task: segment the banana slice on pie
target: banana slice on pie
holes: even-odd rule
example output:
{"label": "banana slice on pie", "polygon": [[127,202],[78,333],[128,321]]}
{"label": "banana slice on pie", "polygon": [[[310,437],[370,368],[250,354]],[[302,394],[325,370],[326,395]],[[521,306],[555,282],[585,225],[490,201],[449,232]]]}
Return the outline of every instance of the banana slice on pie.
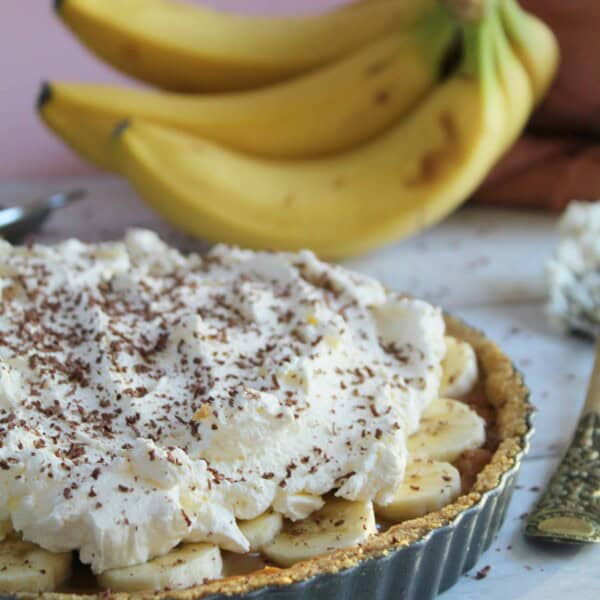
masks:
{"label": "banana slice on pie", "polygon": [[280,532],[283,526],[283,518],[280,513],[272,512],[267,512],[253,519],[238,522],[238,527],[249,542],[249,552],[257,552],[265,545],[272,541]]}
{"label": "banana slice on pie", "polygon": [[166,555],[142,564],[133,566],[108,570],[101,574],[97,578],[99,585],[104,588],[119,592],[156,591],[167,589],[181,589],[188,588],[201,584],[206,580],[222,577],[222,560],[219,548],[213,545],[198,543],[200,544],[184,544],[174,549]]}
{"label": "banana slice on pie", "polygon": [[478,366],[476,354],[472,346],[466,342],[461,341],[451,336],[446,336],[446,354],[442,362],[442,378],[440,388],[440,394],[445,397],[452,398],[458,398],[470,392],[476,384],[478,377]]}
{"label": "banana slice on pie", "polygon": [[10,520],[0,520],[0,541],[4,540],[12,530],[12,524]]}
{"label": "banana slice on pie", "polygon": [[372,502],[352,502],[341,499],[333,499],[326,502],[325,506],[305,519],[295,522],[286,522],[282,531],[268,544],[263,547],[262,551],[265,556],[280,566],[287,567],[303,560],[341,548],[345,548],[365,541],[368,537],[376,532],[376,525]]}
{"label": "banana slice on pie", "polygon": [[449,463],[433,461],[426,459],[417,459],[408,464],[404,481],[395,493],[391,502],[386,505],[375,505],[375,510],[378,516],[390,521],[397,522],[419,517],[439,509],[455,500],[461,494],[461,480],[459,471]]}
{"label": "banana slice on pie", "polygon": [[34,544],[11,537],[0,543],[0,592],[9,593],[25,592],[33,593],[54,591],[71,576],[72,553],[52,553]]}
{"label": "banana slice on pie", "polygon": [[422,415],[418,431],[408,438],[407,445],[409,453],[413,458],[424,458],[438,461],[453,462],[465,451],[479,448],[485,441],[485,421],[480,417],[467,405],[459,401],[448,399],[436,399],[427,408]]}

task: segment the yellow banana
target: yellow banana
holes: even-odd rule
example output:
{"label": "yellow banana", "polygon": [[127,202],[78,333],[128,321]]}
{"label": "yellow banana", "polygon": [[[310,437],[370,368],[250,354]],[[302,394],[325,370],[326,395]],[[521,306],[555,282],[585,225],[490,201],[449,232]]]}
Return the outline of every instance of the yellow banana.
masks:
{"label": "yellow banana", "polygon": [[495,26],[487,16],[476,23],[464,25],[465,51],[461,69],[444,82],[402,121],[374,141],[352,151],[320,159],[292,161],[252,157],[161,126],[135,119],[116,134],[115,147],[121,170],[148,203],[176,226],[204,238],[247,246],[292,249],[308,247],[326,256],[340,257],[359,252],[410,233],[442,218],[468,197],[485,176],[502,151],[502,134],[510,119],[495,70]]}
{"label": "yellow banana", "polygon": [[523,10],[517,0],[502,0],[501,11],[503,22],[515,51],[527,70],[533,86],[535,102],[539,103],[546,94],[556,74],[560,58],[560,51],[557,39],[551,29],[541,20]]}
{"label": "yellow banana", "polygon": [[310,157],[343,150],[373,137],[415,106],[438,82],[442,63],[456,33],[456,27],[445,11],[437,9],[412,31],[395,32],[369,44],[346,58],[289,81],[252,91],[206,95],[188,95],[127,89],[106,85],[53,83],[42,91],[39,104],[40,113],[45,122],[80,154],[104,168],[115,169],[114,159],[106,144],[117,123],[127,117],[140,117],[213,140],[236,149],[267,156]]}
{"label": "yellow banana", "polygon": [[177,91],[227,91],[251,88],[285,79],[336,59],[387,32],[411,25],[431,10],[437,0],[365,0],[322,15],[300,16],[283,18],[253,17],[224,13],[175,1],[159,0],[55,0],[56,10],[64,22],[86,46],[106,62],[132,76],[165,89]]}
{"label": "yellow banana", "polygon": [[510,148],[522,131],[534,107],[534,89],[532,80],[510,44],[501,20],[501,12],[497,11],[489,17],[495,29],[494,39],[496,46],[496,65],[501,89],[507,106],[506,111],[509,117],[501,139],[501,149],[503,153]]}

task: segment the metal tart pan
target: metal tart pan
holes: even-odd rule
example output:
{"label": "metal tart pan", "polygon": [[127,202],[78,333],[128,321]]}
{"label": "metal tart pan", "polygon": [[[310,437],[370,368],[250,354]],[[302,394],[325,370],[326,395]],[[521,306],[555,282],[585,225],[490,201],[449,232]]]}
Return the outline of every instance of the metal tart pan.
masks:
{"label": "metal tart pan", "polygon": [[[516,421],[508,425],[511,440],[516,443],[516,450],[509,452],[509,463],[501,467],[494,485],[485,485],[477,501],[463,508],[437,526],[426,529],[426,533],[404,545],[391,547],[377,554],[355,560],[351,566],[292,579],[283,569],[273,583],[266,582],[251,589],[251,577],[232,578],[240,581],[239,585],[223,587],[219,581],[192,589],[162,593],[114,594],[115,600],[260,600],[430,600],[455,584],[462,574],[474,567],[492,543],[504,520],[522,460],[528,449],[533,430],[533,408],[529,401],[529,394],[520,374],[501,350],[481,333],[452,316],[446,315],[449,332],[474,344],[481,360],[480,352],[491,354],[491,362],[497,361],[500,369],[499,392],[502,407],[513,402],[512,410],[516,410]],[[90,595],[62,594],[46,594],[53,600],[85,600],[91,598],[107,598],[106,594]],[[24,593],[14,596],[0,595],[0,600],[18,600],[24,598],[38,598],[37,594]],[[219,586],[224,592],[211,593],[212,584]],[[295,565],[288,571],[296,571]]]}

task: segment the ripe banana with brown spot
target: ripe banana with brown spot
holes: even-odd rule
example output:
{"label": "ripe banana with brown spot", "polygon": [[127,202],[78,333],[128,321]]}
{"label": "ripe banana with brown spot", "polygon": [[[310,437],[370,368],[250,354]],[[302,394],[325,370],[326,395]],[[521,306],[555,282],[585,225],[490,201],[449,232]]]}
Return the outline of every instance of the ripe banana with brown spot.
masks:
{"label": "ripe banana with brown spot", "polygon": [[412,25],[435,5],[435,0],[366,0],[319,15],[284,17],[257,17],[220,12],[209,8],[171,0],[55,0],[56,11],[60,18],[89,49],[109,64],[132,76],[162,88],[177,91],[227,91],[253,88],[283,80],[332,61],[343,56],[385,33]]}
{"label": "ripe banana with brown spot", "polygon": [[[114,144],[121,169],[144,199],[174,225],[200,237],[257,248],[269,247],[294,250],[308,247],[325,256],[340,257],[354,254],[411,233],[444,217],[471,194],[507,146],[507,130],[516,137],[518,124],[522,127],[529,113],[507,102],[502,91],[497,63],[503,59],[495,42],[497,31],[491,16],[476,23],[463,25],[466,51],[461,67],[401,121],[370,143],[332,157],[295,161],[258,158],[136,118],[120,131]],[[516,61],[507,61],[504,72],[522,66]]]}
{"label": "ripe banana with brown spot", "polygon": [[105,169],[119,170],[110,146],[110,137],[117,124],[125,118],[138,117],[212,140],[229,147],[261,155],[280,157],[311,157],[338,152],[371,139],[415,107],[440,80],[441,65],[456,34],[456,24],[439,8],[430,12],[419,25],[409,31],[390,33],[334,63],[292,80],[255,90],[235,93],[187,95],[102,85],[53,82],[42,89],[38,103],[40,115],[47,125],[81,155]]}

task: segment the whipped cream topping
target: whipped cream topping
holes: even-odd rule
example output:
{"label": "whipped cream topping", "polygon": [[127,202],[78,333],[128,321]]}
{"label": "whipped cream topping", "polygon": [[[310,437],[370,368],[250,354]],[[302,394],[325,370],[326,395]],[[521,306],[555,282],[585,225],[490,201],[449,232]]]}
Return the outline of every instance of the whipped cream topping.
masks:
{"label": "whipped cream topping", "polygon": [[574,329],[591,335],[600,333],[600,203],[571,202],[559,222],[560,240],[554,256],[547,266],[546,272],[549,290],[549,300],[548,311],[552,321],[562,329]]}
{"label": "whipped cream topping", "polygon": [[80,550],[80,558],[97,572],[142,562],[164,553],[182,541],[207,541],[240,553],[249,549],[235,519],[250,519],[272,507],[291,519],[302,518],[322,505],[321,495],[334,490],[339,497],[387,502],[402,481],[407,457],[405,437],[416,430],[421,413],[438,392],[445,345],[441,311],[426,303],[388,292],[373,279],[319,261],[312,253],[284,254],[245,251],[219,246],[206,255],[183,256],[146,230],[130,231],[123,242],[87,245],[73,239],[52,247],[16,248],[2,242],[0,249],[0,521],[9,518],[24,538],[52,551]]}

